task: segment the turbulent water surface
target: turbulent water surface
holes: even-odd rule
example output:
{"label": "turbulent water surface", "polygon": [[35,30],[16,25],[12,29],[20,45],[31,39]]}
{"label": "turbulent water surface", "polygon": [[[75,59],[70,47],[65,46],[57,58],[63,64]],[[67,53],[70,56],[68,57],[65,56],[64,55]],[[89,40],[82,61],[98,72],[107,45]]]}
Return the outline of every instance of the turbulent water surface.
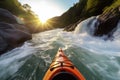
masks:
{"label": "turbulent water surface", "polygon": [[51,62],[59,47],[61,47],[64,51],[65,53],[76,66],[84,76],[85,76],[86,80],[120,80],[120,39],[118,33],[119,35],[120,30],[118,29],[114,34],[116,36],[114,41],[113,39],[112,41],[108,40],[106,41],[101,38],[93,37],[88,34],[90,33],[84,32],[86,29],[84,30],[80,33],[75,34],[74,32],[65,32],[61,30],[63,29],[54,29],[56,30],[52,30],[44,32],[37,34],[33,34],[33,39],[24,43],[25,44],[21,47],[15,48],[15,49],[4,54],[0,56],[0,80],[42,80],[43,77]]}

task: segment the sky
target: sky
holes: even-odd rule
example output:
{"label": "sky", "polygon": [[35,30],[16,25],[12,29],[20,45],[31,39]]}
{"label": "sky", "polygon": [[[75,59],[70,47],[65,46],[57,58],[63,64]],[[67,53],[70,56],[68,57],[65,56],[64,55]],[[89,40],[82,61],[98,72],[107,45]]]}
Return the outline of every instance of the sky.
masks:
{"label": "sky", "polygon": [[31,6],[31,10],[35,12],[43,22],[50,18],[54,17],[55,16],[59,16],[69,9],[71,7],[76,3],[80,1],[78,0],[17,0],[22,4],[29,4]]}

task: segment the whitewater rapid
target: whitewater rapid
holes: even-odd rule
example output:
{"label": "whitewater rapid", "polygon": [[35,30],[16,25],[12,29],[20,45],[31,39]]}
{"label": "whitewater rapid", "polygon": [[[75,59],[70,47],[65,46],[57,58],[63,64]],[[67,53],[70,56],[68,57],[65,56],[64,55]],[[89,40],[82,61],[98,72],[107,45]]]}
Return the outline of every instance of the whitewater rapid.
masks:
{"label": "whitewater rapid", "polygon": [[[119,25],[118,23],[118,28],[114,34],[114,40],[108,40],[106,41],[102,38],[104,37],[94,37],[92,36],[92,32],[94,29],[93,25],[98,25],[97,20],[96,21],[95,17],[92,17],[85,21],[84,21],[78,25],[75,31],[76,32],[66,32],[62,30],[64,29],[56,29],[39,33],[37,34],[33,34],[33,39],[29,41],[25,42],[23,46],[16,48],[0,56],[0,80],[42,80],[43,77],[51,62],[59,47],[61,47],[65,52],[65,53],[81,72],[86,78],[86,80],[120,80],[120,36],[118,35],[120,31]],[[93,19],[93,21],[91,25],[88,26],[91,26],[89,30],[88,29],[86,24]]]}

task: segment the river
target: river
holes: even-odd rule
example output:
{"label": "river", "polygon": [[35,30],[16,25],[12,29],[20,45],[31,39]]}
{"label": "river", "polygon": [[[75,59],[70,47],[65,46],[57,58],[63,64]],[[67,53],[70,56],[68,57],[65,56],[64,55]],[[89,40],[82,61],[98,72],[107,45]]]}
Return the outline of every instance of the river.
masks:
{"label": "river", "polygon": [[[0,56],[0,80],[42,80],[43,77],[50,64],[56,53],[59,48],[59,47],[63,49],[65,53],[73,63],[79,69],[81,73],[85,76],[86,80],[120,80],[120,37],[118,36],[114,39],[116,40],[109,40],[105,41],[105,40],[99,37],[93,37],[87,33],[86,32],[78,33],[70,32],[66,32],[61,29],[56,29],[48,31],[47,31],[31,35],[33,36],[32,40],[26,41],[23,46],[19,47],[16,48]],[[113,34],[117,35],[120,30],[119,29]]]}

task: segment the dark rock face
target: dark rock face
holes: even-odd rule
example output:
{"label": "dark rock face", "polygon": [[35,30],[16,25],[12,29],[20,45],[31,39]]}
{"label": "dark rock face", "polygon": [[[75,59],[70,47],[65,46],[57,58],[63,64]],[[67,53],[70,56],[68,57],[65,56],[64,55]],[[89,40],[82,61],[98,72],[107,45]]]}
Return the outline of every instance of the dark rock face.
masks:
{"label": "dark rock face", "polygon": [[12,49],[22,44],[27,40],[30,40],[32,37],[28,30],[26,30],[28,29],[24,27],[26,26],[17,23],[16,18],[8,11],[4,9],[0,9],[0,54],[2,54],[7,51]]}
{"label": "dark rock face", "polygon": [[95,36],[99,36],[108,35],[108,37],[109,37],[113,36],[109,33],[113,32],[113,29],[114,31],[117,26],[118,22],[120,19],[120,14],[119,16],[120,11],[119,13],[119,7],[118,7],[114,9],[109,11],[109,12],[104,13],[100,15],[98,19],[99,19],[100,23],[98,27],[97,25],[97,27],[94,34]]}
{"label": "dark rock face", "polygon": [[[3,38],[7,41],[12,45],[12,44],[15,45],[13,44],[18,44],[25,41],[26,40],[27,40],[31,39],[31,35],[30,34],[26,32],[15,28],[14,25],[11,25],[7,23],[1,23],[0,24],[0,35],[4,37]],[[4,28],[2,27],[1,29],[1,25],[2,24],[2,26],[4,26]]]}
{"label": "dark rock face", "polygon": [[14,16],[7,10],[0,8],[0,22],[15,23],[17,23],[17,22]]}
{"label": "dark rock face", "polygon": [[8,46],[7,42],[1,37],[0,38],[0,54],[4,53]]}

